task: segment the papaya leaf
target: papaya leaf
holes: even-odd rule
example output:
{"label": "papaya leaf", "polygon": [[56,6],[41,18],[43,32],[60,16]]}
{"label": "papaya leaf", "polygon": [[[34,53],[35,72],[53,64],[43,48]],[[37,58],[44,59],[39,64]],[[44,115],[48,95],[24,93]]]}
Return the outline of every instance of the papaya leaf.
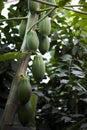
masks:
{"label": "papaya leaf", "polygon": [[3,0],[1,0],[0,5],[0,12],[4,7]]}
{"label": "papaya leaf", "polygon": [[25,52],[7,52],[9,53],[1,54],[0,55],[0,61],[10,60],[14,59],[18,59],[19,58],[25,54],[27,53]]}

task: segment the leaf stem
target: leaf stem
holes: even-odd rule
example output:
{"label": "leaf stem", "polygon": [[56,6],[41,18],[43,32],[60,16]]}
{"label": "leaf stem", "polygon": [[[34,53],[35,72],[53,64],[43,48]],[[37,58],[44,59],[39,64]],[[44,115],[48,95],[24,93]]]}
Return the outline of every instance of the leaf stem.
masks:
{"label": "leaf stem", "polygon": [[48,8],[42,9],[41,9],[36,12],[39,13],[46,11],[53,9],[53,7]]}
{"label": "leaf stem", "polygon": [[[77,4],[79,5],[68,5],[64,7],[83,7],[85,5],[81,4]],[[87,6],[86,5],[86,7],[87,7]]]}
{"label": "leaf stem", "polygon": [[53,3],[42,0],[32,0],[43,4],[44,4],[55,7],[58,7],[58,5]]}
{"label": "leaf stem", "polygon": [[25,16],[27,17],[18,17],[5,19],[1,19],[0,22],[13,20],[18,20],[27,19],[29,17]]}
{"label": "leaf stem", "polygon": [[87,15],[87,12],[78,10],[70,9],[72,8],[63,7],[63,9],[71,11],[82,14]]}
{"label": "leaf stem", "polygon": [[[75,7],[84,6],[81,4],[78,5],[71,5],[63,7],[63,9],[71,11],[82,14],[87,15],[87,12],[78,10],[76,10],[68,7]],[[43,4],[44,4],[57,8],[59,8],[59,5],[57,4],[52,3],[40,0],[32,0]],[[27,17],[18,17],[5,19],[1,19],[0,22],[14,20],[18,20],[27,19],[29,17],[25,16]],[[38,12],[38,13],[52,9],[54,8],[47,8],[45,9],[36,11]],[[85,7],[86,7],[86,6],[85,5]],[[32,26],[33,26],[33,25],[32,24]]]}
{"label": "leaf stem", "polygon": [[[55,7],[55,8],[59,8],[59,5],[57,4],[52,3],[40,0],[32,0],[43,4],[44,4]],[[74,9],[68,8],[70,6],[67,6],[63,7],[63,9],[71,11],[82,14],[87,15],[87,12],[83,11],[79,11]],[[72,6],[72,5],[71,4],[71,6]],[[75,5],[74,4],[74,6],[75,6]],[[77,5],[76,4],[76,6],[77,6]]]}

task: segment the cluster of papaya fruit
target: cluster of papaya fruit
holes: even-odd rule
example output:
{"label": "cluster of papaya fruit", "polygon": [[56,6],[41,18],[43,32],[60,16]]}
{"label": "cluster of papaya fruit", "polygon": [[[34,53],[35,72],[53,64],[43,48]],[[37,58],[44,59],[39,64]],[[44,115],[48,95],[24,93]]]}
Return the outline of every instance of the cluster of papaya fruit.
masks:
{"label": "cluster of papaya fruit", "polygon": [[20,122],[23,126],[33,126],[35,123],[35,116],[36,108],[38,97],[36,94],[32,93],[32,90],[30,82],[27,76],[21,75],[20,74],[19,80],[17,92],[17,95],[19,103],[18,112],[17,110],[18,114],[18,118]]}
{"label": "cluster of papaya fruit", "polygon": [[32,93],[31,85],[27,76],[21,75],[20,76],[20,77],[18,85],[17,94],[19,102],[20,106],[19,104],[18,111],[18,115],[19,121],[20,121],[23,126],[24,124],[24,126],[28,124],[30,119],[32,116],[32,107],[30,101],[29,101],[31,97]]}
{"label": "cluster of papaya fruit", "polygon": [[[36,54],[33,61],[32,66],[32,71],[33,77],[34,77],[36,81],[41,81],[43,79],[45,72],[45,64],[41,55],[45,54],[49,49],[50,47],[49,37],[48,37],[51,31],[51,22],[49,16],[48,16],[43,19],[43,20],[39,22],[37,26],[38,28],[38,34],[35,30],[31,29],[31,30],[27,32],[26,39],[26,47],[29,52],[36,52],[38,49],[41,54]],[[37,102],[36,99],[35,95],[32,94],[32,91],[30,82],[27,76],[25,76],[21,75],[20,77],[20,81],[19,81],[17,93],[18,99],[20,102],[20,104],[18,110],[18,117],[21,124],[25,126],[29,124],[29,122],[34,122],[35,111],[35,107],[36,103],[34,102]],[[34,0],[30,0],[29,6],[30,4],[30,9],[31,15],[33,12],[33,14],[37,12],[38,9],[40,9],[40,4],[37,2],[32,1]],[[20,24],[19,33],[21,37],[24,37],[26,28],[26,20],[22,20]],[[41,13],[40,18],[42,18],[46,15],[46,11],[45,13]],[[48,2],[56,3],[55,2],[55,0],[48,0]],[[33,97],[35,97],[35,100],[32,101]],[[32,107],[32,103],[33,101],[33,105]]]}
{"label": "cluster of papaya fruit", "polygon": [[[43,18],[44,19],[40,21],[37,25],[37,29],[38,31],[32,29],[29,31],[27,31],[26,42],[26,47],[28,51],[33,52],[39,51],[42,55],[46,53],[49,50],[50,46],[50,42],[49,37],[48,37],[51,32],[51,23],[50,19],[51,19],[50,17],[52,16],[54,12],[51,12],[53,13],[49,16],[46,16],[46,13],[48,12],[45,11],[41,13],[40,14],[40,15],[37,13],[38,10],[40,10],[40,6],[41,4],[37,2],[35,2],[32,0],[30,0],[29,6],[31,14],[32,15],[34,15],[36,13],[40,16],[37,16],[41,19]],[[41,55],[36,55],[34,58],[32,66],[32,71],[33,77],[34,77],[36,81],[42,80],[44,76],[45,72],[45,65],[43,59]],[[21,37],[23,37],[25,33],[26,27],[26,20],[22,20],[20,24],[19,33]],[[49,0],[46,2],[55,3],[56,3],[55,0]],[[48,5],[47,7],[49,7]],[[33,22],[32,20],[31,22]],[[30,18],[31,20],[31,17]]]}
{"label": "cluster of papaya fruit", "polygon": [[[26,42],[26,46],[27,50],[32,51],[37,51],[37,49],[42,53],[40,54],[44,54],[49,50],[50,46],[50,42],[48,36],[50,34],[51,30],[51,23],[50,18],[48,15],[47,17],[42,20],[42,21],[38,23],[37,27],[38,29],[38,35],[35,30],[32,30],[27,33]],[[38,12],[36,11],[40,10],[40,4],[37,2],[33,2],[35,1],[30,0],[30,5],[29,3],[30,11],[33,12]],[[20,25],[19,32],[20,36],[23,37],[25,33],[26,27],[26,20],[22,20]],[[40,19],[46,15],[46,10],[44,13],[42,12],[39,17]],[[50,2],[55,3],[55,0],[49,0],[46,2]],[[51,16],[53,13],[52,11]]]}

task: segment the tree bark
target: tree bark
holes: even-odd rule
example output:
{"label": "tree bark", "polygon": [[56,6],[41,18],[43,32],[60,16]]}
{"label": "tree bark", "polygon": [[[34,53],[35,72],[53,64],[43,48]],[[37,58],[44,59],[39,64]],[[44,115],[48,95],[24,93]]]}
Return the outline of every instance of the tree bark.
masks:
{"label": "tree bark", "polygon": [[1,122],[0,126],[0,130],[11,130],[11,128],[13,124],[14,118],[18,105],[17,94],[16,94],[19,78],[19,77],[21,74],[25,74],[27,66],[30,56],[30,54],[27,54],[21,58],[19,64],[16,74],[13,80],[11,89],[9,95],[5,108]]}

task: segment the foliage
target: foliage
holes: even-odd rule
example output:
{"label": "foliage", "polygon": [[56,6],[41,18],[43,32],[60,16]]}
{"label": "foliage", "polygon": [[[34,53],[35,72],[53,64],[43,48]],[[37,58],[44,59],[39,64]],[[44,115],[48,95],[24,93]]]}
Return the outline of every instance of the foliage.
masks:
{"label": "foliage", "polygon": [[[55,16],[51,19],[52,28],[51,33],[49,36],[51,38],[51,42],[50,51],[46,54],[43,56],[45,60],[46,64],[46,73],[43,81],[39,83],[38,83],[33,79],[31,71],[31,67],[30,65],[27,72],[30,77],[30,79],[33,89],[34,93],[37,93],[39,97],[37,109],[36,120],[37,129],[43,128],[43,127],[51,129],[60,130],[72,130],[74,129],[78,130],[82,130],[87,129],[87,109],[86,111],[87,103],[87,92],[86,88],[87,82],[86,77],[87,79],[87,23],[87,19],[85,13],[79,13],[66,10],[62,8],[58,10]],[[20,20],[9,20],[11,21],[0,22],[0,28],[1,32],[0,41],[1,39],[0,48],[0,54],[8,53],[12,52],[12,54],[20,51],[21,44],[23,39],[19,36],[18,29],[18,25],[20,24]],[[6,100],[10,86],[16,70],[17,62],[13,60],[9,60],[5,61],[1,61],[0,64],[0,80],[2,85],[0,87],[0,100],[2,101],[0,104],[0,108],[6,101]],[[9,18],[16,17],[25,17],[27,13],[28,9],[27,4],[25,1],[20,1],[18,4],[10,6],[8,16]],[[80,0],[78,4],[82,4],[78,6],[78,10],[81,11],[87,11],[87,7],[86,6],[87,2],[82,0]],[[1,13],[0,15],[0,19],[4,19],[5,18]],[[46,58],[48,54],[50,55],[49,59]],[[0,9],[2,10],[1,6],[0,4]],[[3,91],[4,88],[7,91]],[[77,7],[73,8],[76,9]],[[71,9],[73,9],[72,6]],[[42,7],[43,9],[43,4]]]}

